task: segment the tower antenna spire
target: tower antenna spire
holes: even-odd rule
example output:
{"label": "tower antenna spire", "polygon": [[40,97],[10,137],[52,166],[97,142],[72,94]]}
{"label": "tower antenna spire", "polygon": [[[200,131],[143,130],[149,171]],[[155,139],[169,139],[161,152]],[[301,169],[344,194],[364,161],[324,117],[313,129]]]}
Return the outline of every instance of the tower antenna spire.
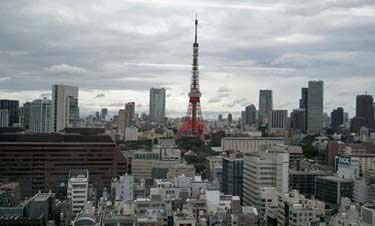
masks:
{"label": "tower antenna spire", "polygon": [[197,29],[198,23],[197,14],[196,12],[195,25],[195,43],[197,43]]}

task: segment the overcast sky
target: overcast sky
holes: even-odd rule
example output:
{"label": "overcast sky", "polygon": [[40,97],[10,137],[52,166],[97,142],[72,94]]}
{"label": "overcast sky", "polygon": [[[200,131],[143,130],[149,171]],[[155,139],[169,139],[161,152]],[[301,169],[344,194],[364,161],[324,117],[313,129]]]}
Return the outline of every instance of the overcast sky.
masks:
{"label": "overcast sky", "polygon": [[88,115],[106,106],[113,112],[123,107],[125,102],[136,101],[138,112],[148,112],[148,96],[150,87],[167,87],[167,110],[169,116],[183,116],[187,110],[189,84],[192,59],[192,44],[194,36],[194,19],[197,12],[199,21],[198,37],[200,44],[200,72],[203,111],[206,118],[216,116],[216,112],[231,112],[236,115],[248,104],[258,105],[259,89],[273,89],[274,109],[297,109],[301,88],[307,85],[308,80],[324,80],[324,111],[329,112],[340,105],[353,116],[355,109],[355,96],[368,91],[375,95],[375,0],[315,0],[311,1],[291,0],[218,0],[212,1],[186,0],[78,0],[2,0],[0,4],[0,98],[16,98],[23,102],[50,95],[52,84],[57,83],[80,86],[80,111]]}

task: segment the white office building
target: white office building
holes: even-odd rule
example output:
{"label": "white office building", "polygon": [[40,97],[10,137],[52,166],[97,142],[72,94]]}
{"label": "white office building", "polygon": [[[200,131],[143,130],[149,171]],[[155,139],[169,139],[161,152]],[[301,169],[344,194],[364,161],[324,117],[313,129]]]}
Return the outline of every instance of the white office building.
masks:
{"label": "white office building", "polygon": [[307,129],[308,133],[313,134],[318,134],[322,131],[323,123],[323,96],[324,94],[323,81],[309,81],[308,84],[308,96],[307,117]]}
{"label": "white office building", "polygon": [[9,123],[9,114],[7,109],[0,109],[0,128],[7,127],[8,127]]}
{"label": "white office building", "polygon": [[166,98],[166,90],[163,88],[157,89],[159,88],[151,88],[150,91],[150,104],[149,102],[150,112],[149,110],[150,120],[153,122],[163,122],[165,119]]}
{"label": "white office building", "polygon": [[125,141],[137,141],[138,139],[138,128],[133,126],[129,127],[128,126],[125,130]]}
{"label": "white office building", "polygon": [[242,153],[252,153],[260,151],[260,148],[265,145],[282,144],[284,143],[284,138],[280,137],[226,137],[222,138],[221,146],[223,151],[239,151]]}
{"label": "white office building", "polygon": [[88,200],[89,180],[89,174],[88,170],[70,170],[69,173],[67,196],[72,202],[72,213],[75,214],[80,213],[84,208]]}
{"label": "white office building", "polygon": [[30,130],[35,133],[47,133],[52,130],[51,125],[51,115],[52,101],[45,98],[43,99],[34,100],[31,104],[30,117]]}
{"label": "white office building", "polygon": [[79,126],[79,118],[78,95],[78,87],[63,85],[52,85],[52,115],[51,119],[52,123],[52,132],[58,132],[63,129],[69,127],[75,127]]}
{"label": "white office building", "polygon": [[117,178],[113,179],[111,186],[112,187],[111,192],[112,201],[133,201],[134,197],[134,179],[132,175],[124,175],[119,178]]}
{"label": "white office building", "polygon": [[243,190],[242,197],[244,205],[254,205],[259,211],[260,215],[263,215],[265,212],[265,200],[262,200],[261,195],[260,195],[263,187],[275,187],[276,191],[284,193],[288,192],[289,164],[289,153],[258,152],[258,153],[249,154],[244,157],[243,176]]}

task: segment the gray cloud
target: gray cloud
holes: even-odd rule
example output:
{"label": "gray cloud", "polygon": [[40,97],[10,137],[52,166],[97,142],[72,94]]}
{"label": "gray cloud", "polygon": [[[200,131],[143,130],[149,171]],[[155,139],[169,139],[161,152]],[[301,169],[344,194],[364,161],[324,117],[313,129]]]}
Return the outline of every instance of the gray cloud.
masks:
{"label": "gray cloud", "polygon": [[95,97],[95,99],[100,98],[104,98],[105,96],[105,94],[103,93],[99,93],[101,94],[97,94]]}
{"label": "gray cloud", "polygon": [[249,102],[247,98],[239,98],[241,99],[236,99],[229,103],[224,105],[225,107],[232,108],[238,105],[242,106],[246,106],[248,103]]}
{"label": "gray cloud", "polygon": [[208,103],[217,103],[222,101],[222,98],[218,97],[212,97],[214,98],[210,98],[208,101]]}
{"label": "gray cloud", "polygon": [[232,90],[228,88],[224,87],[220,87],[218,90],[219,93],[225,93],[232,92]]}
{"label": "gray cloud", "polygon": [[[285,107],[290,109],[298,106],[299,88],[306,85],[308,79],[324,79],[326,87],[334,86],[340,78],[340,89],[325,89],[327,103],[335,103],[326,107],[328,111],[336,103],[350,109],[358,91],[367,89],[375,74],[375,46],[374,42],[375,24],[373,17],[373,0],[342,0],[338,1],[316,0],[308,2],[297,0],[265,0],[261,2],[253,0],[207,0],[151,1],[141,0],[109,1],[99,0],[95,2],[84,0],[72,2],[60,0],[52,1],[44,0],[38,1],[19,0],[0,2],[0,94],[24,100],[27,93],[50,92],[52,83],[61,83],[79,86],[82,92],[106,92],[102,99],[115,106],[122,99],[107,99],[107,91],[130,91],[147,105],[147,93],[150,87],[173,87],[170,100],[174,103],[167,105],[170,111],[185,108],[185,101],[180,100],[188,93],[190,74],[193,31],[192,22],[196,10],[199,15],[199,29],[201,78],[202,99],[208,100],[206,111],[239,111],[245,103],[227,102],[226,98],[256,100],[259,88],[270,87],[283,104],[291,99],[295,102]],[[346,90],[345,101],[332,101],[340,98],[339,91]],[[219,100],[225,103],[220,110],[213,100]]]}

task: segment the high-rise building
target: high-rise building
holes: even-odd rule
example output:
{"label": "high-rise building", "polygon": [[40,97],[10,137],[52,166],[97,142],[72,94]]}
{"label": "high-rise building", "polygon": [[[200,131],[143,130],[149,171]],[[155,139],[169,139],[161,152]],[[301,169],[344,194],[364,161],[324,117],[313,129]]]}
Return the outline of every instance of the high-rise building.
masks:
{"label": "high-rise building", "polygon": [[135,125],[135,102],[129,102],[125,104],[125,112],[127,112],[128,116],[128,125]]}
{"label": "high-rise building", "polygon": [[271,122],[272,113],[273,107],[273,103],[272,90],[260,90],[259,99],[259,118],[260,124],[264,126],[266,125],[270,126]]}
{"label": "high-rise building", "polygon": [[227,119],[228,123],[231,123],[233,120],[232,115],[233,114],[229,113]]}
{"label": "high-rise building", "polygon": [[305,116],[306,112],[305,109],[294,109],[292,113],[291,114],[291,119],[290,117],[291,124],[291,128],[293,132],[302,133],[304,133],[306,129],[305,125],[306,125],[305,121]]}
{"label": "high-rise building", "polygon": [[324,87],[323,81],[309,81],[308,84],[308,94],[307,115],[307,129],[308,133],[312,134],[316,134],[321,132],[323,127],[323,100],[324,90],[323,85]]}
{"label": "high-rise building", "polygon": [[356,98],[356,115],[352,120],[351,126],[352,130],[353,131],[358,133],[361,127],[365,127],[369,129],[375,128],[374,127],[374,101],[372,96],[370,95],[358,95]]}
{"label": "high-rise building", "polygon": [[125,130],[128,126],[129,128],[129,113],[123,109],[121,109],[120,111],[119,109],[117,124],[118,128],[118,132],[121,138],[121,139],[125,139]]}
{"label": "high-rise building", "polygon": [[289,157],[289,153],[267,152],[257,152],[259,153],[249,154],[244,157],[243,174],[243,185],[242,200],[244,205],[254,205],[259,211],[260,215],[264,215],[265,211],[265,204],[266,200],[263,200],[260,195],[261,189],[264,187],[275,187],[278,192],[284,193],[288,192],[288,179]]}
{"label": "high-rise building", "polygon": [[223,163],[222,172],[223,177],[222,178],[222,184],[221,189],[224,194],[229,195],[240,196],[242,192],[242,188],[243,168],[243,158],[233,158],[227,157],[229,158],[223,158],[222,163]]}
{"label": "high-rise building", "polygon": [[219,122],[223,121],[223,115],[221,114],[218,115],[218,120]]}
{"label": "high-rise building", "polygon": [[18,126],[19,122],[19,101],[17,100],[0,100],[0,110],[8,110],[8,118],[9,116],[8,123],[8,127],[11,127]]}
{"label": "high-rise building", "polygon": [[26,129],[30,129],[30,122],[31,106],[31,102],[25,102],[22,107],[20,107],[19,117],[20,119],[20,123],[21,127],[25,128]]}
{"label": "high-rise building", "polygon": [[257,121],[256,114],[257,114],[256,112],[256,108],[253,104],[251,105],[250,105],[245,108],[246,120],[246,125],[253,126],[251,125],[255,125],[257,124],[256,119]]}
{"label": "high-rise building", "polygon": [[8,127],[9,125],[9,118],[8,109],[0,109],[0,128]]}
{"label": "high-rise building", "polygon": [[345,128],[350,128],[350,124],[349,113],[348,112],[344,112],[344,122]]}
{"label": "high-rise building", "polygon": [[43,99],[37,99],[39,100],[35,100],[31,103],[30,116],[30,130],[35,133],[47,133],[52,130],[51,129],[50,125],[51,119],[51,114],[52,102],[51,100]]}
{"label": "high-rise building", "polygon": [[272,111],[271,124],[271,132],[279,130],[287,130],[288,126],[288,111],[286,110],[274,110]]}
{"label": "high-rise building", "polygon": [[84,208],[88,200],[89,180],[89,171],[87,170],[70,170],[69,172],[69,176],[67,194],[68,199],[70,199],[72,203],[72,214],[77,214],[81,212]]}
{"label": "high-rise building", "polygon": [[103,108],[101,109],[100,118],[101,120],[105,121],[108,115],[108,109],[107,108]]}
{"label": "high-rise building", "polygon": [[308,104],[308,88],[305,87],[301,89],[301,98],[299,102],[299,108],[304,110],[304,128],[303,132],[306,132],[307,126],[307,120]]}
{"label": "high-rise building", "polygon": [[153,122],[162,122],[165,120],[166,114],[165,116],[166,106],[166,90],[163,88],[151,88],[150,91],[150,97],[149,110],[150,120]]}
{"label": "high-rise building", "polygon": [[305,87],[301,89],[301,98],[299,104],[299,108],[302,109],[307,109],[308,103],[308,88]]}
{"label": "high-rise building", "polygon": [[339,126],[344,125],[344,109],[342,107],[338,107],[338,108],[333,110],[331,113],[331,128],[335,130],[337,130]]}
{"label": "high-rise building", "polygon": [[79,119],[78,96],[78,87],[63,85],[58,85],[56,84],[52,86],[52,118],[51,116],[52,122],[52,132],[58,132],[63,129],[69,127],[78,127],[79,123]]}

